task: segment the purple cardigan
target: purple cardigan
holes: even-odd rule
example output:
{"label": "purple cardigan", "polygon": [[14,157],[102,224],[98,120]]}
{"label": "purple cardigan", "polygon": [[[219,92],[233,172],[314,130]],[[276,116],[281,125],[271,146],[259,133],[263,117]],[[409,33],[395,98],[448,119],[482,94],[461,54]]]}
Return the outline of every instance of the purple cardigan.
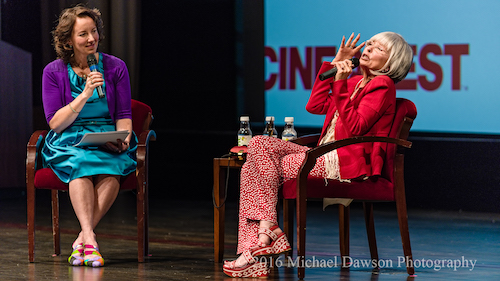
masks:
{"label": "purple cardigan", "polygon": [[[104,78],[106,82],[106,89],[105,89],[108,106],[111,117],[115,123],[118,119],[132,118],[131,109],[131,90],[128,70],[125,63],[119,58],[104,53],[100,53],[103,59],[104,74]],[[42,80],[42,98],[45,115],[48,124],[57,111],[69,103],[74,99],[71,94],[70,84],[67,66],[61,59],[57,59],[46,66],[43,71]]]}

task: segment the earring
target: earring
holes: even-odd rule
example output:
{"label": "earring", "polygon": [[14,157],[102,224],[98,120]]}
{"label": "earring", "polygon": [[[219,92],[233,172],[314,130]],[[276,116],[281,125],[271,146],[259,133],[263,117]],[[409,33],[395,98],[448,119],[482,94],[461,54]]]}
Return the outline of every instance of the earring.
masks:
{"label": "earring", "polygon": [[380,72],[385,73],[389,72],[390,68],[389,67],[385,69]]}
{"label": "earring", "polygon": [[69,44],[67,45],[66,45],[65,49],[66,47],[66,49],[71,51],[72,53],[71,52],[71,57],[75,56],[74,55],[73,46]]}

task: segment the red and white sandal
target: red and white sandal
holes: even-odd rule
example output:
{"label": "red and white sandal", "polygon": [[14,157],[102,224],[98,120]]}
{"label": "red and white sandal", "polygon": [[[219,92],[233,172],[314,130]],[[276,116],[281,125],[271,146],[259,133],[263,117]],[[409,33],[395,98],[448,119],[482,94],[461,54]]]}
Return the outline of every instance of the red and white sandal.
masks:
{"label": "red and white sandal", "polygon": [[223,266],[223,272],[227,275],[231,277],[253,277],[255,278],[268,277],[270,272],[269,265],[265,262],[259,262],[258,259],[253,256],[251,252],[247,250],[247,251],[243,252],[242,254],[246,261],[247,261],[247,265],[240,267],[236,267],[235,264],[236,261],[226,262]]}
{"label": "red and white sandal", "polygon": [[286,234],[283,232],[278,235],[276,233],[272,232],[279,227],[275,225],[270,228],[260,228],[257,234],[264,234],[270,237],[271,241],[270,245],[257,245],[259,246],[251,249],[253,257],[259,256],[272,255],[278,255],[285,252],[292,250],[291,246],[287,239]]}

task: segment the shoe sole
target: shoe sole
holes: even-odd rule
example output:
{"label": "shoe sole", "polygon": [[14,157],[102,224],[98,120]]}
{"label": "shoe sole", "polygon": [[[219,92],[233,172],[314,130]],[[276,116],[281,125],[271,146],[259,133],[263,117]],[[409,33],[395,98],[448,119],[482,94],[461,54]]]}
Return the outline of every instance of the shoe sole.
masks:
{"label": "shoe sole", "polygon": [[237,268],[231,269],[223,267],[223,272],[227,275],[231,277],[236,277],[243,278],[247,277],[260,278],[264,278],[269,276],[270,270],[266,263],[264,262],[256,262],[256,263],[249,265],[246,266],[242,268]]}

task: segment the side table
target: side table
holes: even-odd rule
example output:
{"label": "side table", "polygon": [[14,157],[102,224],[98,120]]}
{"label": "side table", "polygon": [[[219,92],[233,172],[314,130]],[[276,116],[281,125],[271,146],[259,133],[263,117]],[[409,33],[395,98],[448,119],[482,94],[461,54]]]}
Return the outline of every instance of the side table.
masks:
{"label": "side table", "polygon": [[224,249],[225,214],[225,203],[226,193],[225,186],[228,169],[241,169],[241,168],[245,161],[235,158],[213,158],[214,186],[213,185],[214,210],[214,261],[218,263],[222,262],[223,259]]}

